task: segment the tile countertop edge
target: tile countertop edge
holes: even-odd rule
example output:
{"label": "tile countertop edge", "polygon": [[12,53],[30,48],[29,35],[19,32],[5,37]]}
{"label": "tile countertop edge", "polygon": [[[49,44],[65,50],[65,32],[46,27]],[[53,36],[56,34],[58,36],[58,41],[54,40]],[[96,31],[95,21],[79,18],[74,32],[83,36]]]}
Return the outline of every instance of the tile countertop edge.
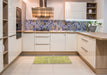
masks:
{"label": "tile countertop edge", "polygon": [[95,32],[80,32],[70,31],[72,32],[68,31],[23,31],[23,33],[75,33],[79,34],[93,38],[97,39],[98,40],[107,40],[107,33],[103,33]]}

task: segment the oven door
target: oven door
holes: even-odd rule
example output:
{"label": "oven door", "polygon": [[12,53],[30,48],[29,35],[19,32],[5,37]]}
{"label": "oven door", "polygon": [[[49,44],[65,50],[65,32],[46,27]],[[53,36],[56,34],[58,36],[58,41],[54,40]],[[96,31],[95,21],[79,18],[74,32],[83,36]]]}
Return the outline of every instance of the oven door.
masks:
{"label": "oven door", "polygon": [[21,32],[17,32],[16,37],[16,39],[18,39],[22,37],[22,33]]}

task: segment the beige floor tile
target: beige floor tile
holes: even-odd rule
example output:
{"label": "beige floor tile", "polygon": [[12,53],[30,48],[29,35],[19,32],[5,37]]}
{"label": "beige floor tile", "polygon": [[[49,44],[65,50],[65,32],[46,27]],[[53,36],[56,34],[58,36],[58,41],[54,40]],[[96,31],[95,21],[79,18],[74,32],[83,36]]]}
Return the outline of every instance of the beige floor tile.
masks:
{"label": "beige floor tile", "polygon": [[10,74],[13,75],[30,75],[27,73],[12,73],[14,74]]}
{"label": "beige floor tile", "polygon": [[95,75],[91,69],[79,58],[81,57],[75,56],[69,56],[69,57],[72,62],[72,64],[33,64],[33,63],[35,56],[20,56],[3,74],[4,75]]}
{"label": "beige floor tile", "polygon": [[52,72],[53,70],[52,65],[46,65],[40,64],[42,65],[38,64],[40,65],[32,65],[30,72]]}
{"label": "beige floor tile", "polygon": [[52,73],[48,73],[50,72],[46,73],[42,73],[40,72],[38,73],[31,73],[28,75],[55,75]]}
{"label": "beige floor tile", "polygon": [[9,67],[7,68],[3,74],[4,75],[9,75],[14,74],[16,68],[16,64],[14,63]]}

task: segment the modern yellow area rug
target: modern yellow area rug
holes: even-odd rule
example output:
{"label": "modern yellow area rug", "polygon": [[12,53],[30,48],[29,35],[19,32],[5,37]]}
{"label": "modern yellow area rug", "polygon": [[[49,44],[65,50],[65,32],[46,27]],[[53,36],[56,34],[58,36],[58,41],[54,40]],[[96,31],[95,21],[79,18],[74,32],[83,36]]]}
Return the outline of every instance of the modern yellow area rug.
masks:
{"label": "modern yellow area rug", "polygon": [[71,64],[72,63],[69,58],[68,56],[36,56],[33,63],[36,64]]}

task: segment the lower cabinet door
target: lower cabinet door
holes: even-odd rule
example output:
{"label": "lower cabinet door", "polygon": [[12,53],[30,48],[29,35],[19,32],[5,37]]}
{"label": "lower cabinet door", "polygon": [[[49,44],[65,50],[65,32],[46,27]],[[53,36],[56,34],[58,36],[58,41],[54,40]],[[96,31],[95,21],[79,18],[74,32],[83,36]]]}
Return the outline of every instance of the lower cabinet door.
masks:
{"label": "lower cabinet door", "polygon": [[21,53],[22,49],[22,38],[16,40],[17,42],[17,51],[18,55]]}
{"label": "lower cabinet door", "polygon": [[90,49],[88,58],[90,59],[88,60],[91,65],[95,68],[96,68],[96,39],[89,38],[90,39],[90,43],[89,43],[90,45]]}
{"label": "lower cabinet door", "polygon": [[34,33],[24,33],[23,36],[23,51],[35,51],[35,42]]}
{"label": "lower cabinet door", "polygon": [[49,48],[50,50],[50,45],[35,45],[35,50],[38,51],[50,51]]}
{"label": "lower cabinet door", "polygon": [[77,35],[75,34],[66,34],[66,51],[77,51]]}
{"label": "lower cabinet door", "polygon": [[[96,39],[91,38],[84,36],[78,35],[78,51],[81,56],[85,58],[84,59],[88,61],[88,63],[90,63],[95,69],[96,67]],[[84,44],[84,42],[85,42],[85,43]]]}
{"label": "lower cabinet door", "polygon": [[3,53],[0,52],[0,73],[3,69]]}
{"label": "lower cabinet door", "polygon": [[2,48],[3,44],[2,46],[2,40],[0,40],[0,73],[3,69],[3,53]]}
{"label": "lower cabinet door", "polygon": [[51,51],[66,51],[65,48],[65,34],[63,33],[54,33],[52,34],[51,35]]}
{"label": "lower cabinet door", "polygon": [[78,41],[77,42],[77,47],[79,54],[82,54],[81,49],[81,44],[82,46],[81,42],[82,44],[81,40],[80,36],[81,37],[78,33],[77,38]]}
{"label": "lower cabinet door", "polygon": [[9,54],[8,53],[9,59],[9,63],[11,63],[17,56],[17,49],[16,36],[12,36],[14,37],[9,37],[9,39],[8,44],[9,42],[8,46],[8,50]]}

